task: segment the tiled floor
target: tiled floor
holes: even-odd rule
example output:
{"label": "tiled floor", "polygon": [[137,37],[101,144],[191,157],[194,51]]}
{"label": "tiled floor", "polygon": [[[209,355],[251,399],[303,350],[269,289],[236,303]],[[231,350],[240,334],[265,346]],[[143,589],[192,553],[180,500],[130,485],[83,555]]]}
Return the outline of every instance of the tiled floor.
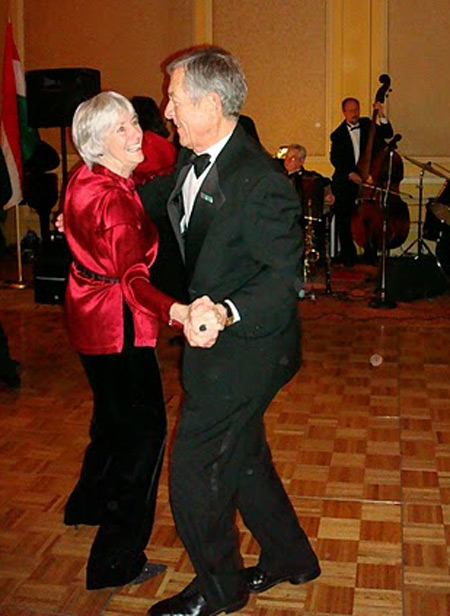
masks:
{"label": "tiled floor", "polygon": [[[318,580],[301,587],[282,584],[262,595],[253,596],[242,614],[261,616],[341,616],[449,616],[450,603],[450,295],[432,302],[422,301],[390,311],[367,310],[364,284],[346,294],[346,280],[335,285],[343,293],[302,302],[304,365],[296,377],[281,391],[267,412],[267,431],[277,466],[301,520],[320,556],[323,573]],[[175,532],[168,502],[166,466],[162,477],[155,528],[147,554],[169,566],[166,573],[142,585],[87,593],[84,587],[84,568],[94,530],[84,526],[77,532],[62,525],[62,512],[65,500],[76,478],[86,441],[91,406],[90,393],[75,353],[68,346],[62,323],[60,307],[34,304],[32,291],[0,290],[1,318],[10,339],[13,354],[23,363],[23,387],[15,392],[0,384],[0,616],[143,616],[154,601],[181,590],[192,577],[192,567]],[[178,378],[179,347],[169,344],[171,333],[165,330],[159,347],[171,433],[176,419],[181,393]],[[239,521],[245,563],[249,566],[257,561],[258,546]],[[374,368],[368,360],[376,350],[384,356],[383,364]]]}

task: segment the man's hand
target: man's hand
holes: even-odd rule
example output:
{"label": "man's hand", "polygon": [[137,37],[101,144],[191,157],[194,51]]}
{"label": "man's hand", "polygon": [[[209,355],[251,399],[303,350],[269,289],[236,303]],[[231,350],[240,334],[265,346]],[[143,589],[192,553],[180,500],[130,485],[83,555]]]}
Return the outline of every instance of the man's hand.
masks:
{"label": "man's hand", "polygon": [[373,109],[376,110],[379,118],[383,118],[385,117],[383,104],[381,102],[377,101],[373,106]]}
{"label": "man's hand", "polygon": [[56,228],[60,233],[64,233],[64,216],[62,212],[60,212],[57,217],[54,223]]}
{"label": "man's hand", "polygon": [[324,205],[330,207],[334,204],[336,199],[329,186],[326,186],[324,190]]}
{"label": "man's hand", "polygon": [[348,177],[351,181],[357,184],[361,184],[363,181],[359,174],[355,172],[351,172]]}
{"label": "man's hand", "polygon": [[216,343],[219,333],[225,328],[226,314],[226,309],[220,304],[214,304],[209,297],[204,296],[194,301],[188,308],[188,314],[187,318],[184,322],[184,333],[189,344],[194,347],[210,348]]}

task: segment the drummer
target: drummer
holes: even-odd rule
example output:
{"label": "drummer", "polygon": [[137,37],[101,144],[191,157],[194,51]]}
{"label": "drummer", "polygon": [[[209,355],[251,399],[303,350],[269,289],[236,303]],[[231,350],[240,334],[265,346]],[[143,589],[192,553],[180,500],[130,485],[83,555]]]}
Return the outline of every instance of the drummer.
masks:
{"label": "drummer", "polygon": [[[304,168],[307,155],[307,149],[298,143],[293,143],[288,146],[284,159],[284,168],[285,174],[292,180],[302,203],[304,213],[307,206],[307,200],[311,197],[315,217],[320,218],[323,214],[327,214],[334,203],[335,199],[331,189],[331,180],[312,170],[308,170]],[[307,189],[314,184],[316,189],[311,192],[315,193],[310,195],[311,191]],[[322,195],[318,201],[314,196],[318,194]]]}

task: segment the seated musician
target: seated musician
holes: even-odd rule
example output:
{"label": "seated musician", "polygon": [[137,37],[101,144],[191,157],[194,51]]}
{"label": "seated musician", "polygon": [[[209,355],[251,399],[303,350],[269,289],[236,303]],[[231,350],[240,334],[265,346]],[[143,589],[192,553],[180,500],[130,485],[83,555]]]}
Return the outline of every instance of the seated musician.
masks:
{"label": "seated musician", "polygon": [[298,143],[294,143],[288,146],[283,163],[285,173],[292,181],[300,199],[303,217],[302,225],[305,230],[305,256],[314,254],[314,262],[319,261],[325,262],[328,272],[329,264],[329,253],[327,244],[329,239],[329,225],[326,224],[335,198],[331,190],[331,180],[312,170],[305,169],[304,165],[307,154],[306,148]]}
{"label": "seated musician", "polygon": [[[307,205],[306,199],[311,198],[314,211],[313,215],[318,218],[327,213],[334,202],[335,198],[331,189],[331,180],[312,170],[308,170],[304,168],[305,161],[307,156],[306,148],[299,144],[295,143],[288,146],[284,161],[284,169],[286,174],[292,181],[301,199],[304,213]],[[323,201],[319,203],[314,197],[323,190]],[[316,182],[316,188],[312,190],[313,194],[311,196],[309,187]]]}

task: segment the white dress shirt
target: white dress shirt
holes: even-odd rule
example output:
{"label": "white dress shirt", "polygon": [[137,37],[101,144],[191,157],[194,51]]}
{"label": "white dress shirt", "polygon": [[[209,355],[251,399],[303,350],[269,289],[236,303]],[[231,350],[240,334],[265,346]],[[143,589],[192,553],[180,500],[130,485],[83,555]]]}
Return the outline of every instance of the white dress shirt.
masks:
{"label": "white dress shirt", "polygon": [[232,133],[232,131],[218,142],[206,150],[197,155],[210,154],[210,159],[209,164],[198,178],[196,177],[194,167],[192,166],[187,175],[182,187],[182,192],[184,208],[184,215],[180,222],[182,233],[187,229],[192,212],[194,203],[201,185],[214,162],[230,138]]}
{"label": "white dress shirt", "polygon": [[[179,223],[182,233],[187,229],[197,194],[204,180],[212,165],[230,138],[233,131],[231,132],[214,145],[204,151],[197,154],[210,154],[210,162],[197,179],[193,165],[187,175],[182,187],[182,191],[184,210],[184,215]],[[223,301],[229,305],[234,318],[234,322],[238,322],[241,318],[239,312],[233,302],[229,298]]]}
{"label": "white dress shirt", "polygon": [[[355,160],[355,164],[357,164],[359,160],[360,156],[360,139],[361,133],[359,124],[352,127],[348,122],[347,127],[352,142]],[[388,119],[385,117],[380,118],[380,123],[384,124],[388,124]]]}

